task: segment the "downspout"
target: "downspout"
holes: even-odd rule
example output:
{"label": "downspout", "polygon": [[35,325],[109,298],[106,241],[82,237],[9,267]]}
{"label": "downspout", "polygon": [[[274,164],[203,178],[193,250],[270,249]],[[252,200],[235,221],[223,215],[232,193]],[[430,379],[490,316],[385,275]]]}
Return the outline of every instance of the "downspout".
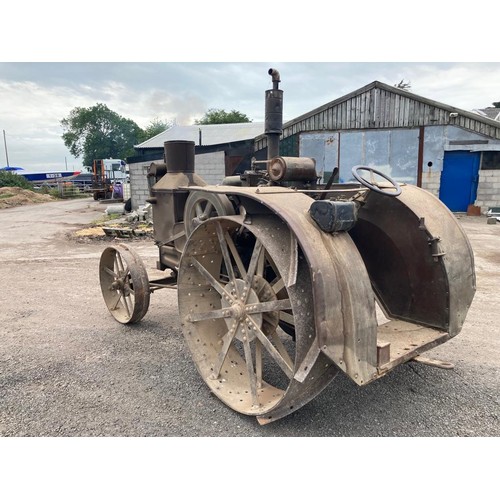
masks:
{"label": "downspout", "polygon": [[422,187],[422,182],[423,162],[424,140],[425,127],[420,125],[419,130],[419,144],[418,148],[417,171],[417,187]]}

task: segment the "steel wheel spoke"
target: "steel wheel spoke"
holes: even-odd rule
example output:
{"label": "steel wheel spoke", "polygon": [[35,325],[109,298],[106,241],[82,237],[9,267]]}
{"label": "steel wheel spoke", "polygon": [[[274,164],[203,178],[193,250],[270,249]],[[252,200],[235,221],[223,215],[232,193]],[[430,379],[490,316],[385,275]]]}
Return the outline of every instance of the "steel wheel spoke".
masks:
{"label": "steel wheel spoke", "polygon": [[122,293],[119,291],[117,291],[117,299],[115,303],[110,308],[111,310],[115,310],[117,307],[119,303],[122,296]]}
{"label": "steel wheel spoke", "polygon": [[120,273],[122,273],[124,269],[123,261],[120,253],[117,252],[116,255],[117,266]]}
{"label": "steel wheel spoke", "polygon": [[122,295],[123,299],[123,303],[127,312],[128,316],[131,316],[131,314],[129,306],[127,299],[128,298],[124,295]]}
{"label": "steel wheel spoke", "polygon": [[234,271],[226,241],[223,230],[219,222],[216,226],[217,234],[224,261],[228,276],[231,283],[235,284],[235,278]]}
{"label": "steel wheel spoke", "polygon": [[291,309],[291,303],[289,299],[282,299],[284,300],[279,300],[257,303],[259,304],[249,304],[245,307],[247,314],[255,314],[259,313],[276,311],[287,310]]}
{"label": "steel wheel spoke", "polygon": [[256,375],[254,370],[251,350],[250,343],[246,335],[243,340],[243,345],[248,376],[249,378],[250,390],[254,407],[259,405],[257,393],[257,382]]}
{"label": "steel wheel spoke", "polygon": [[272,284],[272,288],[275,294],[278,294],[281,290],[285,288],[285,285],[283,279],[280,277],[276,282]]}
{"label": "steel wheel spoke", "polygon": [[111,275],[113,278],[117,278],[118,276],[114,271],[107,267],[105,267],[104,270],[107,274]]}
{"label": "steel wheel spoke", "polygon": [[240,274],[240,276],[243,280],[245,278],[247,273],[240,256],[236,248],[233,240],[227,231],[226,231],[224,235],[227,244],[231,253],[232,257],[233,257]]}
{"label": "steel wheel spoke", "polygon": [[263,277],[264,273],[265,256],[265,252],[260,252],[260,253],[255,274],[261,277]]}
{"label": "steel wheel spoke", "polygon": [[220,283],[216,280],[202,264],[200,264],[198,260],[192,257],[192,262],[198,271],[203,275],[210,285],[212,285],[216,291],[220,294],[220,296],[225,298],[229,300],[233,300],[230,296],[224,289]]}
{"label": "steel wheel spoke", "polygon": [[262,388],[263,374],[262,345],[260,342],[256,342],[255,345],[255,355],[256,361],[255,359],[256,365],[255,369],[256,373],[256,377],[257,389],[258,389]]}
{"label": "steel wheel spoke", "polygon": [[199,203],[195,205],[196,218],[197,216],[198,218],[203,214],[203,210],[200,203]]}
{"label": "steel wheel spoke", "polygon": [[280,311],[279,315],[280,321],[284,321],[286,323],[291,325],[295,325],[295,323],[293,315],[289,313],[282,311]]}
{"label": "steel wheel spoke", "polygon": [[[274,343],[278,352],[283,358],[288,366],[293,367],[294,364],[287,351],[278,334],[277,330],[274,330],[269,336]],[[279,330],[284,331],[280,329],[278,326]]]}
{"label": "steel wheel spoke", "polygon": [[263,246],[260,240],[256,240],[253,252],[251,258],[247,273],[247,276],[251,276],[252,277],[252,279],[255,274],[257,266],[263,247]]}
{"label": "steel wheel spoke", "polygon": [[208,200],[203,211],[202,215],[206,217],[204,218],[207,219],[209,218],[213,208],[213,204],[209,201]]}
{"label": "steel wheel spoke", "polygon": [[213,377],[218,378],[223,365],[228,353],[229,349],[234,338],[237,330],[238,323],[234,320],[230,328],[223,338],[223,344],[221,349],[217,356],[217,361],[214,367]]}
{"label": "steel wheel spoke", "polygon": [[285,359],[262,331],[256,322],[250,317],[249,318],[253,326],[253,330],[258,339],[262,344],[267,351],[282,370],[290,379],[293,378],[293,363],[289,363],[288,360]]}
{"label": "steel wheel spoke", "polygon": [[187,316],[187,320],[191,322],[196,322],[208,320],[218,319],[225,318],[229,316],[231,312],[231,308],[222,308],[222,309],[204,312],[198,313],[193,313]]}

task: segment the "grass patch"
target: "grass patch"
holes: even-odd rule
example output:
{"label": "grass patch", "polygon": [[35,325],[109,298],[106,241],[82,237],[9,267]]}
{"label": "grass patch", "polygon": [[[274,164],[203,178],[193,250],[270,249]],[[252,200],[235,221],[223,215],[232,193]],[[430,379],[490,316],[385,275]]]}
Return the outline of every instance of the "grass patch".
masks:
{"label": "grass patch", "polygon": [[104,215],[93,222],[92,225],[96,226],[100,226],[105,225],[111,221],[119,219],[124,216],[121,214],[113,213],[115,214]]}

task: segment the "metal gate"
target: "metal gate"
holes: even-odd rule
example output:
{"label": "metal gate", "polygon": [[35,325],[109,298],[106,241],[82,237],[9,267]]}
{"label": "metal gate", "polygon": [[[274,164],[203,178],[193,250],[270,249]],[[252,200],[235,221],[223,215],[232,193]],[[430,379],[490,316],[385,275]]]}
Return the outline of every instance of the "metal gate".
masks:
{"label": "metal gate", "polygon": [[480,152],[458,151],[446,151],[444,156],[443,169],[441,175],[439,198],[451,211],[458,212],[466,212],[469,205],[474,203],[476,199],[478,182],[478,175],[480,163]]}

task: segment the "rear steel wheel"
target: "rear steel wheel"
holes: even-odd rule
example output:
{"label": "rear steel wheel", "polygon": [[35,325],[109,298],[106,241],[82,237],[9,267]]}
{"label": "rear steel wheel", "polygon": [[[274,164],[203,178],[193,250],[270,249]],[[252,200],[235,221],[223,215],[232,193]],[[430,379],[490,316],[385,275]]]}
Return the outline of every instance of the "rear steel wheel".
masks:
{"label": "rear steel wheel", "polygon": [[131,248],[123,244],[107,247],[102,253],[99,268],[101,288],[104,300],[110,312],[117,321],[124,324],[137,322],[142,319],[148,310],[150,298],[150,291],[149,282],[146,270],[138,254]]}
{"label": "rear steel wheel", "polygon": [[[275,216],[253,217],[251,225],[245,226],[241,217],[221,218],[206,222],[196,229],[187,243],[180,263],[178,286],[179,309],[185,337],[199,372],[213,393],[227,405],[240,413],[257,416],[261,424],[284,416],[301,407],[321,391],[337,373],[336,367],[319,352],[310,364],[304,362],[315,341],[311,280],[307,263],[295,239],[286,225]],[[305,370],[308,374],[297,376],[297,370]]]}

